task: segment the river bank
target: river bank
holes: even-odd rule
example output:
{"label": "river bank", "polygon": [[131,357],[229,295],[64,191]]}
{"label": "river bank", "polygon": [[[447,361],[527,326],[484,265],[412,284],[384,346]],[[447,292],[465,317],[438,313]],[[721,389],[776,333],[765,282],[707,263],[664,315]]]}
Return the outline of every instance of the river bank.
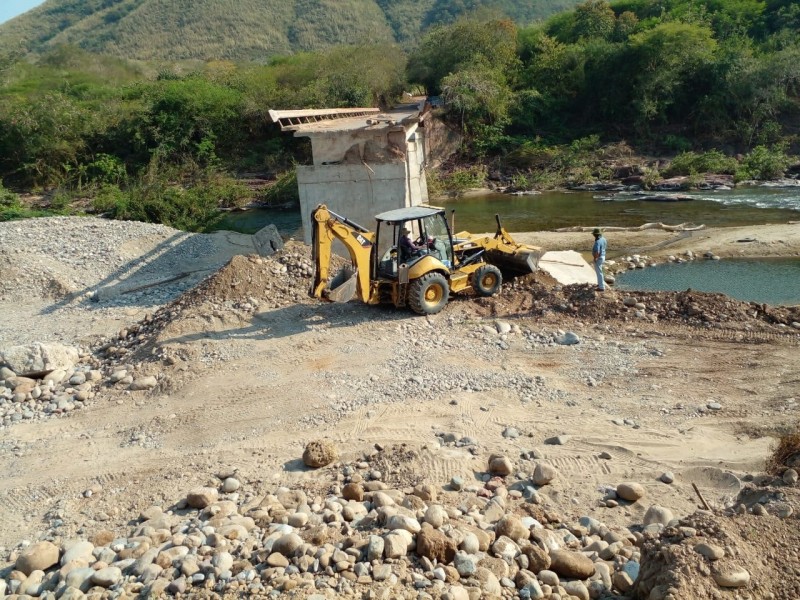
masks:
{"label": "river bank", "polygon": [[[607,232],[605,236],[608,240],[608,257],[612,259],[634,254],[645,254],[654,259],[663,262],[670,256],[684,254],[690,251],[699,256],[709,251],[722,258],[780,258],[800,257],[800,221],[794,223],[701,229],[694,231],[667,231],[659,229],[648,229],[640,231],[619,231]],[[539,231],[514,234],[515,239],[520,242],[540,245],[549,250],[562,250],[573,249],[589,254],[594,237],[588,232]]]}

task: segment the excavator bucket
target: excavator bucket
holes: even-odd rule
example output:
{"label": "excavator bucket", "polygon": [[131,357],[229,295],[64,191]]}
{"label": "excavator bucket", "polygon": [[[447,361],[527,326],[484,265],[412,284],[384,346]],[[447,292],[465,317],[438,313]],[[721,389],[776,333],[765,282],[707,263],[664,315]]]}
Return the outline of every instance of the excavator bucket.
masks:
{"label": "excavator bucket", "polygon": [[502,249],[491,249],[486,251],[486,261],[496,266],[506,273],[517,276],[526,275],[535,272],[538,268],[538,263],[542,253],[541,249],[534,247],[527,247],[523,245],[518,245],[515,247],[506,247]]}
{"label": "excavator bucket", "polygon": [[329,287],[325,292],[325,297],[332,302],[341,303],[345,303],[350,301],[355,296],[357,287],[357,279],[358,271],[350,266],[344,266],[331,281]]}

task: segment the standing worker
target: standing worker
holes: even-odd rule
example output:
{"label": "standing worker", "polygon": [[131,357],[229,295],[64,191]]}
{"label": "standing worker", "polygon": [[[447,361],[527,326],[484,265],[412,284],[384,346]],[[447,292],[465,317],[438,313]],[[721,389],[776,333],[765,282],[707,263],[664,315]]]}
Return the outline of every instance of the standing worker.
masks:
{"label": "standing worker", "polygon": [[592,232],[595,238],[595,241],[592,250],[595,271],[597,276],[597,286],[596,291],[602,292],[605,291],[605,282],[603,272],[603,267],[605,260],[607,242],[602,233],[602,229],[596,228]]}

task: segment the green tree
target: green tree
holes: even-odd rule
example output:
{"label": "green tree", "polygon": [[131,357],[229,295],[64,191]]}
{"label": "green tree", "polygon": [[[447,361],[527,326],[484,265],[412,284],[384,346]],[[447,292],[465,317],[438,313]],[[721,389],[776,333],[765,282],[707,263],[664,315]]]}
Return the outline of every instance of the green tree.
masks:
{"label": "green tree", "polygon": [[777,140],[760,137],[771,125],[775,126],[783,114],[796,114],[796,104],[800,89],[800,44],[769,54],[739,55],[729,66],[721,82],[719,100],[726,114],[730,116],[736,136],[747,148],[756,143],[770,143]]}
{"label": "green tree", "polygon": [[616,17],[614,12],[609,3],[605,0],[586,0],[586,2],[578,5],[575,10],[575,16],[573,34],[573,39],[577,40],[594,38],[609,39],[613,35],[616,25]]}
{"label": "green tree", "polygon": [[389,105],[401,95],[405,82],[407,59],[405,54],[397,45],[384,45],[354,46],[342,46],[326,52],[318,67],[317,81],[323,86],[326,105],[347,107]]}
{"label": "green tree", "polygon": [[663,24],[630,37],[629,63],[634,69],[632,104],[634,120],[639,127],[646,127],[655,122],[666,122],[670,109],[687,109],[687,102],[696,99],[696,90],[691,86],[699,84],[704,67],[712,62],[717,44],[710,29],[701,26],[672,22]]}
{"label": "green tree", "polygon": [[507,73],[515,68],[517,61],[516,27],[510,20],[495,20],[487,22],[467,19],[462,19],[451,25],[438,27],[425,36],[419,47],[410,57],[408,75],[412,82],[423,84],[430,93],[438,93],[441,89],[440,84],[443,78],[466,65],[472,65],[482,61]]}
{"label": "green tree", "polygon": [[583,86],[584,80],[584,74],[585,54],[581,46],[573,44],[565,44],[550,36],[543,34],[531,40],[526,52],[527,60],[523,66],[520,78],[520,85],[524,88],[534,89],[561,101],[561,105],[565,106],[579,94]]}
{"label": "green tree", "polygon": [[508,114],[509,105],[512,95],[502,71],[483,62],[477,62],[445,77],[441,83],[443,96],[449,109],[459,115],[462,126],[467,132],[478,123],[495,124],[504,122]]}
{"label": "green tree", "polygon": [[623,11],[616,19],[615,26],[612,38],[615,42],[625,42],[630,36],[636,32],[639,24],[639,20],[635,13],[628,11]]}
{"label": "green tree", "polygon": [[87,140],[94,129],[93,114],[62,93],[49,93],[40,97],[22,101],[7,97],[0,106],[0,172],[10,175],[26,185],[37,187],[62,182],[69,175],[68,170],[80,164],[87,145]]}
{"label": "green tree", "polygon": [[138,137],[150,153],[172,162],[180,162],[193,155],[201,148],[207,157],[212,153],[216,154],[218,145],[228,152],[235,153],[242,138],[242,123],[239,117],[242,109],[242,97],[240,93],[226,86],[211,83],[197,75],[180,80],[162,81],[142,89],[143,99],[148,107],[138,128]]}

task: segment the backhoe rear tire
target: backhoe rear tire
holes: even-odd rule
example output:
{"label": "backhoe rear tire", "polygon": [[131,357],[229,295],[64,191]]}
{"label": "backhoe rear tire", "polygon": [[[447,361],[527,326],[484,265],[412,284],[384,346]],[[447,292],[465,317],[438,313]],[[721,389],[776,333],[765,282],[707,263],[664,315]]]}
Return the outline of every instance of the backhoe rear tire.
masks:
{"label": "backhoe rear tire", "polygon": [[409,284],[408,303],[412,310],[418,314],[427,315],[435,314],[441,311],[447,304],[449,297],[449,285],[445,276],[438,272],[430,272],[413,281]]}
{"label": "backhoe rear tire", "polygon": [[493,265],[487,264],[478,268],[472,275],[472,287],[479,296],[489,297],[498,292],[502,284],[502,275],[500,269]]}

